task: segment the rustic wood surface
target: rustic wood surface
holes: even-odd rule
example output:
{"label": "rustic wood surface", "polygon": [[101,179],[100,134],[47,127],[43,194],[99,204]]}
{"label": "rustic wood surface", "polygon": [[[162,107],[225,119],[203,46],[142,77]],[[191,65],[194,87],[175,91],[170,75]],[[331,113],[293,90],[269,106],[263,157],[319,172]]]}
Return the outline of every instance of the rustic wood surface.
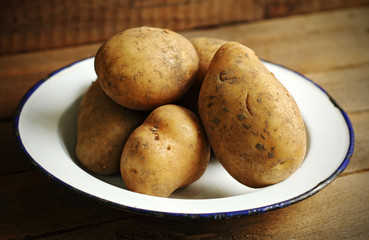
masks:
{"label": "rustic wood surface", "polygon": [[348,114],[353,124],[356,140],[354,154],[347,168],[338,178],[317,194],[303,201],[288,207],[263,214],[225,220],[202,220],[198,221],[165,219],[138,215],[111,208],[77,193],[50,179],[23,157],[17,146],[14,134],[12,121],[16,107],[22,97],[31,86],[52,71],[79,59],[94,55],[101,42],[74,47],[12,55],[0,56],[0,235],[0,239],[247,239],[369,239],[369,94],[369,7],[362,7],[266,20],[253,23],[233,24],[225,26],[181,32],[187,37],[206,36],[238,41],[254,49],[261,58],[289,67],[307,76],[324,88]]}
{"label": "rustic wood surface", "polygon": [[368,5],[369,0],[252,0],[118,0],[86,0],[82,1],[66,0],[62,1],[48,0],[1,0],[0,5],[0,54],[6,54],[24,51],[32,51],[36,49],[44,49],[84,44],[103,40],[124,29],[143,25],[168,28],[177,31],[186,30],[201,27],[206,27],[245,21],[249,21],[320,11],[359,6]]}

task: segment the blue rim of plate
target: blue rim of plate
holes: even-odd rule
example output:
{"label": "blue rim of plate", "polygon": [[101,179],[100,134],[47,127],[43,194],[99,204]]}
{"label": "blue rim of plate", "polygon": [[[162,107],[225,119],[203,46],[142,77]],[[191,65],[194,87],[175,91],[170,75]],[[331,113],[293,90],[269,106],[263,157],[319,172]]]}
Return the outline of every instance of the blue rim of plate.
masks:
{"label": "blue rim of plate", "polygon": [[295,73],[313,84],[327,95],[332,104],[340,111],[346,122],[349,132],[350,143],[345,157],[339,167],[327,178],[308,191],[300,195],[290,199],[277,203],[261,207],[236,211],[228,212],[202,213],[186,213],[164,212],[142,209],[126,206],[121,204],[108,201],[97,196],[86,193],[81,190],[66,183],[62,180],[54,176],[36,162],[37,161],[31,157],[23,143],[19,131],[19,120],[23,107],[30,97],[39,87],[53,76],[66,69],[74,65],[94,57],[89,57],[74,62],[52,72],[46,77],[34,84],[26,93],[21,100],[17,107],[14,119],[14,129],[18,145],[21,149],[24,155],[48,177],[51,179],[55,180],[55,182],[95,200],[111,207],[122,210],[143,215],[170,218],[206,219],[227,219],[250,215],[264,213],[286,207],[299,202],[314,195],[336,179],[344,170],[347,166],[354,152],[355,138],[353,127],[348,115],[326,91],[316,83],[302,74],[286,67],[285,66],[261,59],[264,62],[270,63]]}

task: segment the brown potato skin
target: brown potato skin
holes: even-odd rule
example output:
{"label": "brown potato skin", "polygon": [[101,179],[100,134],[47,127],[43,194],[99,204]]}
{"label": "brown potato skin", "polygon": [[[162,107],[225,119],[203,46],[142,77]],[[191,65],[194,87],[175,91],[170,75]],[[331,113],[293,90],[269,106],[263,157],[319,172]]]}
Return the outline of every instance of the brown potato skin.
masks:
{"label": "brown potato skin", "polygon": [[120,106],[110,99],[103,91],[96,80],[89,88],[83,98],[80,106],[77,123],[77,136],[76,155],[81,164],[87,169],[97,174],[105,175],[109,174],[118,173],[120,169],[120,158],[124,144],[130,133],[144,121],[145,115],[143,112],[134,111]]}
{"label": "brown potato skin", "polygon": [[197,53],[195,49],[189,40],[181,35],[170,30],[150,27],[140,27],[126,30],[116,35],[109,39],[101,46],[96,55],[95,60],[95,70],[97,74],[101,85],[106,94],[119,104],[125,107],[136,110],[151,110],[161,105],[176,102],[189,88],[192,84],[196,73],[198,69],[199,61]]}
{"label": "brown potato skin", "polygon": [[124,182],[128,189],[135,192],[162,197],[167,197],[177,189],[183,187],[192,183],[201,177],[205,170],[208,164],[210,156],[210,147],[203,130],[199,118],[191,111],[183,107],[172,104],[157,107],[146,119],[143,124],[133,131],[126,143],[121,158],[121,175]]}
{"label": "brown potato skin", "polygon": [[215,38],[199,37],[197,38],[193,38],[189,39],[195,48],[198,54],[199,58],[199,69],[196,75],[196,80],[194,81],[198,81],[202,82],[209,67],[211,61],[214,55],[221,46],[227,42],[226,40],[219,39]]}
{"label": "brown potato skin", "polygon": [[238,181],[249,187],[262,187],[280,182],[285,179],[298,169],[304,158],[306,150],[306,130],[299,109],[291,95],[269,70],[265,67],[252,50],[236,42],[230,42],[223,45],[214,56],[202,85],[199,98],[199,113],[212,148],[217,158],[229,173]]}
{"label": "brown potato skin", "polygon": [[227,41],[221,39],[213,38],[202,37],[193,38],[189,39],[195,48],[199,57],[199,68],[196,74],[194,82],[190,88],[180,100],[179,104],[187,108],[196,113],[198,113],[198,98],[201,86],[207,70],[213,57],[216,52],[223,44],[227,42]]}

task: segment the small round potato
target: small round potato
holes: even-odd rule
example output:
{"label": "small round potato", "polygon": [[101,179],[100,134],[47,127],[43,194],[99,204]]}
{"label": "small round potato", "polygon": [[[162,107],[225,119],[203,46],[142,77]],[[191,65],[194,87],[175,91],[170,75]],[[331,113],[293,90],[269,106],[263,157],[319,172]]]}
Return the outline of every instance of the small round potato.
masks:
{"label": "small round potato", "polygon": [[201,86],[202,83],[211,61],[214,55],[217,51],[223,44],[227,42],[227,41],[221,39],[213,38],[202,37],[194,38],[190,39],[190,41],[193,45],[198,53],[199,59],[199,68],[196,74],[195,80],[190,88],[180,100],[179,104],[187,108],[196,113],[198,112],[198,98]]}
{"label": "small round potato", "polygon": [[177,101],[189,88],[192,84],[199,65],[199,59],[196,51],[190,41],[181,35],[170,30],[150,27],[140,27],[126,30],[114,36],[106,41],[97,52],[95,60],[95,70],[97,74],[101,85],[106,94],[119,104],[125,107],[136,110],[151,110],[159,106]]}
{"label": "small round potato", "polygon": [[128,109],[120,106],[110,99],[103,91],[96,80],[89,88],[83,98],[80,106],[77,124],[77,136],[76,155],[81,164],[87,169],[95,173],[104,175],[109,174],[118,173],[120,169],[120,157],[125,142],[131,132],[142,123],[145,117],[144,113]]}
{"label": "small round potato", "polygon": [[199,119],[194,113],[187,109],[177,105],[170,104],[158,107],[148,116],[142,125],[132,132],[124,147],[121,158],[121,173],[123,181],[129,190],[140,193],[163,197],[167,197],[175,190],[190,184],[200,178],[204,172],[208,164],[210,156],[210,148]]}
{"label": "small round potato", "polygon": [[199,69],[196,75],[196,80],[200,82],[202,82],[209,67],[211,61],[214,55],[221,46],[227,42],[227,41],[221,39],[213,38],[201,37],[197,37],[199,38],[194,38],[190,39],[190,41],[193,45],[195,48],[198,54],[199,58]]}

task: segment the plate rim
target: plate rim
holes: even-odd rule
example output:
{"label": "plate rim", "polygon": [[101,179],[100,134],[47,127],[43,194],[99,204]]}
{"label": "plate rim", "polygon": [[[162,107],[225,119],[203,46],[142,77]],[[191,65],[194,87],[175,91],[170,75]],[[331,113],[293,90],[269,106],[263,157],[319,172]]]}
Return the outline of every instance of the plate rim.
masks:
{"label": "plate rim", "polygon": [[83,191],[65,182],[52,174],[38,163],[28,152],[21,139],[19,128],[19,121],[23,108],[28,100],[39,87],[51,78],[60,72],[69,68],[77,64],[95,58],[92,56],[75,61],[58,69],[53,71],[30,87],[21,99],[16,109],[13,121],[13,129],[16,137],[18,148],[22,150],[23,155],[29,160],[44,174],[55,182],[92,199],[96,201],[117,209],[148,216],[152,216],[170,218],[210,219],[226,219],[250,215],[259,214],[279,209],[292,205],[301,201],[314,195],[331,183],[344,171],[350,161],[354,151],[355,143],[355,136],[353,127],[348,115],[338,103],[330,96],[328,92],[319,85],[304,75],[283,65],[267,60],[261,59],[261,61],[277,66],[294,73],[306,80],[310,82],[327,96],[332,105],[338,109],[344,118],[349,134],[349,145],[346,155],[337,169],[328,177],[309,190],[295,197],[276,203],[260,207],[235,211],[223,212],[201,213],[191,213],[169,212],[144,209],[128,206],[110,201],[89,193]]}

